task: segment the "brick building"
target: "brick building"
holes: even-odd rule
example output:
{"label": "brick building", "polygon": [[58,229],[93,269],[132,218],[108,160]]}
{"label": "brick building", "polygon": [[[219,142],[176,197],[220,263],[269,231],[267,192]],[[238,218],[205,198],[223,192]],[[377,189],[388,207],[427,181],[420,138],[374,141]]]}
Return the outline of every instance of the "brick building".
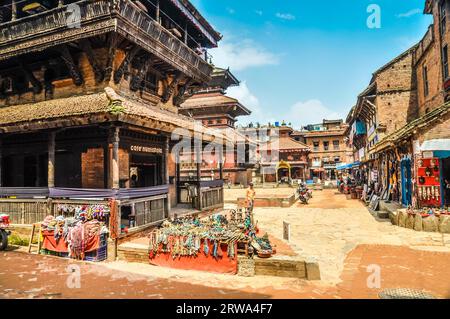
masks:
{"label": "brick building", "polygon": [[307,144],[310,150],[308,157],[308,171],[307,176],[309,179],[334,180],[337,178],[336,169],[337,165],[348,162],[351,155],[350,150],[347,146],[345,133],[347,125],[341,120],[325,120],[321,123],[308,125],[301,130],[292,132],[291,137],[298,141]]}
{"label": "brick building", "polygon": [[450,179],[450,111],[448,102],[450,85],[448,63],[449,26],[447,22],[450,9],[450,1],[426,0],[424,14],[433,14],[433,21],[420,42],[375,72],[369,87],[359,96],[356,106],[351,110],[347,119],[350,126],[348,131],[349,143],[353,147],[355,160],[360,160],[363,164],[359,173],[365,182],[375,184],[381,198],[398,201],[404,205],[427,206],[438,206],[448,204],[450,200],[444,192],[444,180]]}

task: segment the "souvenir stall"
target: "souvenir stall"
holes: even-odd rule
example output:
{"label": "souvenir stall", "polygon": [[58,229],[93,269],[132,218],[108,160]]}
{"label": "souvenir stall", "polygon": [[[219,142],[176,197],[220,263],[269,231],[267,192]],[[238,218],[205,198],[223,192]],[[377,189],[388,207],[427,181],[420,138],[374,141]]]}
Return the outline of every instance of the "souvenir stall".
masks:
{"label": "souvenir stall", "polygon": [[270,258],[274,251],[266,235],[260,239],[256,236],[258,229],[251,224],[251,220],[248,215],[242,220],[241,214],[235,211],[231,211],[231,216],[217,215],[201,220],[197,218],[187,217],[169,221],[165,221],[161,227],[150,234],[149,251],[150,264],[160,266],[180,269],[197,270],[220,273],[237,274],[237,255],[243,253],[250,256],[254,253],[263,258]]}
{"label": "souvenir stall", "polygon": [[99,204],[90,205],[72,204],[58,204],[56,208],[58,216],[49,215],[44,220],[41,225],[42,244],[41,249],[41,253],[45,254],[90,261],[101,261],[106,260],[107,256],[108,223],[110,210],[109,205]]}
{"label": "souvenir stall", "polygon": [[441,193],[441,173],[440,162],[438,158],[422,158],[417,160],[417,198],[419,207],[440,207],[442,202]]}

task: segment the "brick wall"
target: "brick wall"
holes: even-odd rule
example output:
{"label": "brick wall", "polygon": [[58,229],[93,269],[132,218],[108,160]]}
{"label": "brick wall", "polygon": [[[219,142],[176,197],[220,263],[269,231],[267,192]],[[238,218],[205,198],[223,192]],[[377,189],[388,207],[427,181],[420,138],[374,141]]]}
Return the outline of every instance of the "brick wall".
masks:
{"label": "brick wall", "polygon": [[450,114],[448,113],[443,117],[441,118],[431,126],[428,126],[429,129],[418,133],[418,138],[421,144],[422,143],[427,140],[438,139],[446,139],[450,138]]}

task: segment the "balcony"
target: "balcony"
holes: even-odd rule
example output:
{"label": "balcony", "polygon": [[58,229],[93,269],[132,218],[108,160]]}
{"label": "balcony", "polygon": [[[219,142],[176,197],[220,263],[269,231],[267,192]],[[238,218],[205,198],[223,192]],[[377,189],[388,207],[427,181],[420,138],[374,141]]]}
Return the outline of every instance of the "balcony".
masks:
{"label": "balcony", "polygon": [[203,82],[209,81],[212,70],[212,66],[194,51],[129,0],[84,0],[75,3],[80,10],[79,18],[72,22],[71,17],[72,12],[68,5],[52,9],[16,20],[0,24],[0,61],[19,55],[42,50],[60,44],[107,33],[114,31],[145,49],[173,67],[196,80]]}

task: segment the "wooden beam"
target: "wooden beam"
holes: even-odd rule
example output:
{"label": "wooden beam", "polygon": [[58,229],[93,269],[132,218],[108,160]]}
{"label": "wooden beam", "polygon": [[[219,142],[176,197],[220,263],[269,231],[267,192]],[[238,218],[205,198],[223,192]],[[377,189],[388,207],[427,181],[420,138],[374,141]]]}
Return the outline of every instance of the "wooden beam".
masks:
{"label": "wooden beam", "polygon": [[129,68],[132,61],[136,55],[140,50],[140,46],[134,46],[126,55],[124,59],[121,64],[114,73],[114,83],[118,85],[124,75],[126,80],[127,79],[129,74]]}
{"label": "wooden beam", "polygon": [[193,96],[191,95],[186,94],[186,92],[192,84],[195,81],[192,79],[190,79],[186,81],[185,84],[180,87],[179,88],[177,94],[174,96],[173,100],[173,104],[178,107],[185,102],[188,97]]}
{"label": "wooden beam", "polygon": [[60,53],[63,60],[67,67],[75,85],[79,86],[83,84],[83,78],[78,66],[74,61],[72,56],[69,50],[67,45],[61,45],[55,48],[60,52]]}
{"label": "wooden beam", "polygon": [[79,41],[79,43],[81,48],[86,55],[91,66],[94,72],[96,81],[98,83],[103,81],[104,77],[104,72],[98,63],[93,51],[91,43],[88,39],[83,39]]}
{"label": "wooden beam", "polygon": [[130,90],[132,91],[136,91],[144,89],[142,84],[150,66],[152,62],[151,60],[148,60],[143,57],[139,60],[137,71],[137,73],[132,76],[130,83]]}
{"label": "wooden beam", "polygon": [[156,11],[155,18],[158,24],[160,23],[160,0],[157,0],[156,3]]}
{"label": "wooden beam", "polygon": [[177,86],[183,75],[181,72],[178,72],[174,77],[171,83],[169,85],[167,77],[165,80],[165,85],[163,94],[161,100],[163,103],[167,103],[170,99],[171,95],[172,96],[176,86]]}
{"label": "wooden beam", "polygon": [[3,159],[2,147],[3,148],[2,136],[0,136],[0,187],[3,187],[3,165],[2,167]]}
{"label": "wooden beam", "polygon": [[17,9],[16,0],[12,0],[11,7],[12,16],[11,20],[14,21],[17,19]]}
{"label": "wooden beam", "polygon": [[48,139],[48,187],[50,188],[55,187],[55,156],[56,132],[52,130],[49,134]]}
{"label": "wooden beam", "polygon": [[108,51],[107,59],[105,67],[104,77],[104,81],[109,81],[111,77],[113,69],[113,64],[117,47],[118,41],[118,36],[115,32],[111,32],[108,37],[107,43]]}
{"label": "wooden beam", "polygon": [[43,87],[42,83],[36,78],[30,68],[22,62],[20,60],[19,65],[20,69],[22,70],[28,80],[32,85],[33,87],[33,92],[36,94],[40,93],[42,91]]}

